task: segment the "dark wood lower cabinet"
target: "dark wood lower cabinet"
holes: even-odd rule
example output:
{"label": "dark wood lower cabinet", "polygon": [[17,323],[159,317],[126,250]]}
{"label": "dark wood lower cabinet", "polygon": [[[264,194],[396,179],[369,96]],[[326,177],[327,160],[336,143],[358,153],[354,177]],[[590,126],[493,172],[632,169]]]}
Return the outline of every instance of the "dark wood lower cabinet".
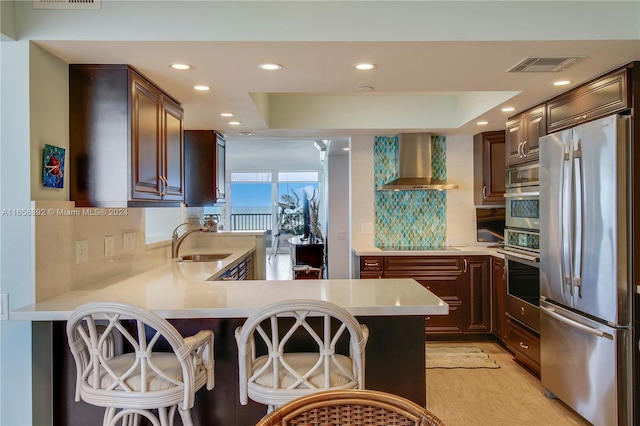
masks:
{"label": "dark wood lower cabinet", "polygon": [[507,314],[506,318],[504,337],[504,342],[508,349],[514,353],[515,359],[530,369],[535,374],[540,377],[540,337],[539,333],[513,319]]}

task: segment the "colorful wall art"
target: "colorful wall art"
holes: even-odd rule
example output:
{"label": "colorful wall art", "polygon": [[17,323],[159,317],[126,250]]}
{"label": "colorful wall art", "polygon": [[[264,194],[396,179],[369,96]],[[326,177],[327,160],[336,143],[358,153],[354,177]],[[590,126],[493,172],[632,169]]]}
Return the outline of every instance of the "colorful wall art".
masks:
{"label": "colorful wall art", "polygon": [[51,145],[45,144],[43,159],[43,187],[63,188],[64,182],[65,149]]}

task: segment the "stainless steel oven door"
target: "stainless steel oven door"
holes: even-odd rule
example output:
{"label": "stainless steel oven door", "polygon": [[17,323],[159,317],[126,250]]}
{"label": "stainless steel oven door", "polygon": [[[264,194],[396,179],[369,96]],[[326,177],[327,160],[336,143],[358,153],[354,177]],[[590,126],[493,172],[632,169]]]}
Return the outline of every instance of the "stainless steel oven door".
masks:
{"label": "stainless steel oven door", "polygon": [[539,187],[520,187],[508,189],[505,194],[505,226],[509,228],[516,228],[538,230],[540,222],[539,195]]}
{"label": "stainless steel oven door", "polygon": [[540,331],[539,298],[539,263],[527,260],[509,255],[505,256],[506,263],[507,291],[505,303],[506,303],[506,311],[509,316],[527,325],[536,331]]}

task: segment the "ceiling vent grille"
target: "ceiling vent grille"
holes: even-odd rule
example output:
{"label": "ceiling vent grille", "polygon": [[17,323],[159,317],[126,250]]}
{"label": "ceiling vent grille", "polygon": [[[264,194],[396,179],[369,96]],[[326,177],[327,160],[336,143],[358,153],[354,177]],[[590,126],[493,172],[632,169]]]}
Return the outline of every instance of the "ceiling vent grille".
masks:
{"label": "ceiling vent grille", "polygon": [[97,10],[101,9],[101,0],[33,0],[33,9],[56,9],[77,10],[81,9],[86,10],[86,9]]}
{"label": "ceiling vent grille", "polygon": [[570,57],[564,56],[562,57],[527,57],[514,66],[507,70],[507,72],[557,72],[563,70],[585,58],[585,56],[572,56]]}

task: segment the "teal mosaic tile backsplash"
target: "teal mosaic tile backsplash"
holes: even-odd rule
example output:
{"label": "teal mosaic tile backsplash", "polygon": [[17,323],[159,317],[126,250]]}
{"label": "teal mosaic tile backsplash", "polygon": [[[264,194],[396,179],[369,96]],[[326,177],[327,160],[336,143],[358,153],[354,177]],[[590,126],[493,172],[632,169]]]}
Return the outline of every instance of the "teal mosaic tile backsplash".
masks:
{"label": "teal mosaic tile backsplash", "polygon": [[[403,249],[435,249],[444,247],[446,243],[446,191],[428,190],[412,190],[410,191],[375,191],[374,209],[375,213],[375,245],[382,248],[387,247]],[[382,136],[374,138],[374,180],[375,188],[398,177],[398,136],[391,137]],[[440,180],[446,180],[446,136],[432,136],[432,178]]]}

